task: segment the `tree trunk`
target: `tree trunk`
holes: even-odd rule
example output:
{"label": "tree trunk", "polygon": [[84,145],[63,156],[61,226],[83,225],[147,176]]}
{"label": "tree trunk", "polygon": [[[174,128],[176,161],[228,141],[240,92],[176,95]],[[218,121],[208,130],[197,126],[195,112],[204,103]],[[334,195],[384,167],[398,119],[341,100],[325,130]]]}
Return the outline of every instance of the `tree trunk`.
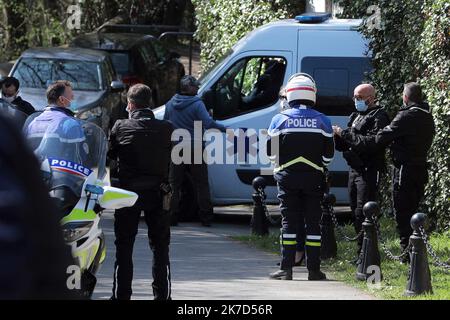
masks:
{"label": "tree trunk", "polygon": [[25,36],[27,33],[26,26],[26,21],[25,12],[23,12],[22,8],[26,8],[26,0],[16,0],[12,2],[3,2],[3,14],[5,18],[5,25],[8,27],[4,30],[5,34],[5,51],[6,59],[12,59],[19,55],[23,50],[27,48],[27,40]]}

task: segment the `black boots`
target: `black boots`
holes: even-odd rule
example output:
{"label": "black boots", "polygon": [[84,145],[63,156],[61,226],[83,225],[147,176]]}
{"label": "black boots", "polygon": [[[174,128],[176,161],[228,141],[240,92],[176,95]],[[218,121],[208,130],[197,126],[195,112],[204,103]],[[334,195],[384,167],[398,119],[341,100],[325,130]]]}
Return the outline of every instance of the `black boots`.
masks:
{"label": "black boots", "polygon": [[326,280],[326,275],[322,272],[319,270],[310,270],[308,273],[308,280],[312,281],[325,280]]}
{"label": "black boots", "polygon": [[291,280],[293,279],[292,274],[292,269],[288,270],[278,270],[278,271],[271,274],[270,273],[270,277],[271,279],[282,280]]}
{"label": "black boots", "polygon": [[[292,269],[288,270],[279,270],[271,274],[270,275],[270,279],[283,280],[292,280],[293,276]],[[319,270],[312,270],[308,272],[308,280],[313,281],[326,280],[326,275],[322,272]]]}

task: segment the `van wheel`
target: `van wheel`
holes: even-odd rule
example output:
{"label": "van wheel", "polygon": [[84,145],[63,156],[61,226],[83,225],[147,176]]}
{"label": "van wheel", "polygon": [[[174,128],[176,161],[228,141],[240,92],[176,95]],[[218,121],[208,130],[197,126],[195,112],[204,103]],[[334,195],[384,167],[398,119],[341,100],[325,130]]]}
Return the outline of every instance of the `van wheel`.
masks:
{"label": "van wheel", "polygon": [[188,222],[199,221],[198,214],[198,209],[197,196],[194,187],[191,175],[188,173],[186,173],[181,189],[180,194],[180,202],[179,206],[180,210],[178,220],[181,222]]}

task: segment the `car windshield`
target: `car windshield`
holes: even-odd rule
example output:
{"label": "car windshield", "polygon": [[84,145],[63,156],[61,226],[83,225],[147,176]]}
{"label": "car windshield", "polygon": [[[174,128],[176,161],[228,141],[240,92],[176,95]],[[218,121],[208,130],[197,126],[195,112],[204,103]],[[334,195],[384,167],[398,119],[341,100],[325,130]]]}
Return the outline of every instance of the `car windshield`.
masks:
{"label": "car windshield", "polygon": [[71,82],[74,90],[98,91],[102,89],[101,80],[100,63],[80,61],[56,59],[28,58],[22,58],[14,72],[13,76],[17,78],[23,87],[34,88],[46,88],[51,83],[57,80],[67,80]]}
{"label": "car windshield", "polygon": [[224,63],[227,59],[228,58],[233,54],[233,50],[231,49],[229,49],[222,57],[217,60],[217,61],[213,66],[203,73],[199,79],[199,80],[202,85],[205,83],[207,83],[212,76]]}
{"label": "car windshield", "polygon": [[132,70],[130,70],[131,65],[129,59],[129,54],[124,52],[110,52],[112,63],[118,75],[122,75],[120,76],[126,75],[132,73]]}

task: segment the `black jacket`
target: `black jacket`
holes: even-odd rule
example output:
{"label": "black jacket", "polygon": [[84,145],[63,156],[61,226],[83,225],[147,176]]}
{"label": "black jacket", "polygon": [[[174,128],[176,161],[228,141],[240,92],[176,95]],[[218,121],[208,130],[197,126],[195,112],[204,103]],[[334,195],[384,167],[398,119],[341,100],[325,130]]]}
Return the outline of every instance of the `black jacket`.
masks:
{"label": "black jacket", "polygon": [[36,111],[32,105],[28,102],[22,99],[21,97],[17,97],[16,99],[12,101],[12,104],[16,106],[18,110],[19,110],[23,112],[28,115],[30,115]]}
{"label": "black jacket", "polygon": [[349,166],[355,170],[372,169],[383,171],[385,167],[385,153],[382,149],[374,152],[370,152],[362,147],[358,142],[352,143],[354,136],[373,136],[389,124],[389,117],[385,110],[379,106],[363,113],[357,112],[352,113],[348,124],[348,128],[343,131],[342,137],[335,136],[335,142],[336,150],[341,151]]}
{"label": "black jacket", "polygon": [[121,186],[132,190],[149,189],[157,188],[163,182],[167,182],[172,145],[171,138],[173,127],[168,121],[155,119],[153,112],[149,109],[142,109],[132,112],[130,119],[123,119],[116,122],[110,134],[110,149],[108,153],[108,157],[113,160],[118,160],[118,176]]}
{"label": "black jacket", "polygon": [[409,164],[418,165],[426,165],[427,158],[435,133],[435,126],[433,118],[430,112],[428,104],[425,103],[420,105],[416,104],[411,104],[407,106],[403,106],[390,124],[373,136],[365,136],[354,134],[350,132],[343,132],[342,136],[345,140],[350,142],[352,146],[356,146],[361,150],[366,150],[369,152],[377,152],[390,145],[391,154],[395,166],[398,167]]}

